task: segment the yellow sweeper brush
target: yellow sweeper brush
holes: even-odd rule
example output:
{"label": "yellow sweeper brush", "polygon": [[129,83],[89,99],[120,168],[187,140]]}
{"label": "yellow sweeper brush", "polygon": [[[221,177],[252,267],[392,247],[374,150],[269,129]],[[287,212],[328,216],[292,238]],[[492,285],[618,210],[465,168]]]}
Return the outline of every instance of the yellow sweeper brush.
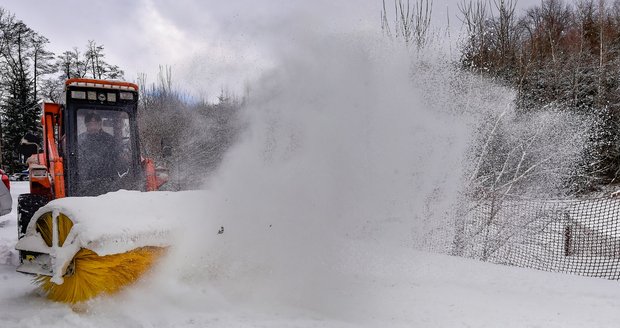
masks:
{"label": "yellow sweeper brush", "polygon": [[144,193],[129,191],[121,191],[97,197],[79,197],[54,200],[37,211],[27,228],[26,235],[18,241],[17,249],[28,254],[25,261],[17,268],[20,272],[36,274],[35,282],[50,300],[73,304],[85,301],[101,294],[112,294],[133,283],[149,270],[162,255],[170,244],[170,232],[174,224],[179,224],[182,219],[199,211],[194,204],[204,203],[204,194],[197,192],[154,192]]}
{"label": "yellow sweeper brush", "polygon": [[41,275],[36,277],[35,281],[44,292],[49,300],[73,304],[84,301],[103,293],[111,294],[134,282],[152,266],[153,262],[161,253],[161,248],[146,247],[120,254],[100,256],[89,250],[85,249],[80,250],[73,259],[71,271],[64,276],[64,282],[60,285],[53,283],[50,276]]}
{"label": "yellow sweeper brush", "polygon": [[[55,301],[73,304],[84,301],[104,293],[111,294],[134,282],[153,265],[153,263],[162,253],[163,248],[155,247],[142,247],[125,253],[101,256],[88,249],[80,249],[73,258],[63,278],[63,283],[59,285],[51,281],[52,277],[44,275],[40,275],[35,278],[36,284],[44,291],[48,298]],[[48,213],[38,219],[36,227],[46,244],[51,248],[53,237],[53,229],[52,216]],[[60,214],[58,218],[58,233],[59,247],[63,245],[74,223],[67,216]]]}

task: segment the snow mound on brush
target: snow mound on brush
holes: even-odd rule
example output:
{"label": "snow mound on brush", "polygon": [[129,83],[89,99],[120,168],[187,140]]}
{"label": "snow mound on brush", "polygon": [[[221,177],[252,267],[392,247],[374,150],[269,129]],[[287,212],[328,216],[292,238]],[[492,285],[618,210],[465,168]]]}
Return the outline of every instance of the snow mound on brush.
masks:
{"label": "snow mound on brush", "polygon": [[[74,224],[71,234],[75,235],[77,246],[90,249],[101,256],[118,253],[122,253],[137,248],[147,246],[169,246],[172,241],[172,232],[188,218],[204,215],[203,206],[208,193],[204,191],[158,192],[145,192],[121,190],[94,197],[71,197],[54,200],[38,210],[33,217],[38,217],[48,212],[64,214],[72,220]],[[33,233],[36,223],[33,219],[29,224],[28,231]]]}

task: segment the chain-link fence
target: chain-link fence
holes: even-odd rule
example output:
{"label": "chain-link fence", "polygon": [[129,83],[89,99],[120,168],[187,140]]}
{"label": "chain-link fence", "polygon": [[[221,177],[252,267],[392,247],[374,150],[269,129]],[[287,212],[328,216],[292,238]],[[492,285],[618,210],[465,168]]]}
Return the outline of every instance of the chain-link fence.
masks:
{"label": "chain-link fence", "polygon": [[[601,198],[584,200],[527,200],[521,199],[485,200],[460,211],[454,222],[454,229],[441,229],[444,250],[454,255],[479,259],[485,261],[528,268],[620,280],[620,200],[613,198]],[[434,234],[437,240],[437,229]],[[446,237],[446,231],[451,235]]]}

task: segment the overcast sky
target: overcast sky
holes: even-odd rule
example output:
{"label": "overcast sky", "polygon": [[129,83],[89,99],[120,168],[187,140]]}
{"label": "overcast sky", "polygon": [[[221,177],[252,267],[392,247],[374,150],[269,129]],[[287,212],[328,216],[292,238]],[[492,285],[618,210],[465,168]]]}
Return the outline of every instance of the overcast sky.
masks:
{"label": "overcast sky", "polygon": [[[152,82],[156,77],[159,65],[171,65],[176,84],[197,93],[208,93],[211,99],[225,85],[238,92],[245,81],[252,80],[274,64],[272,60],[273,49],[286,46],[287,42],[295,38],[299,30],[314,30],[323,33],[343,33],[380,30],[381,0],[233,0],[229,1],[209,0],[102,0],[98,1],[68,0],[0,0],[0,6],[10,11],[32,28],[50,40],[49,49],[57,53],[77,47],[83,49],[89,39],[104,45],[108,62],[118,65],[126,71],[125,80],[135,81],[138,73],[145,73]],[[450,26],[461,25],[455,16],[458,10],[456,5],[462,0],[434,0],[433,25],[444,28],[450,15]],[[518,0],[518,7],[520,11],[540,2],[540,0]],[[386,0],[387,5],[392,4],[392,0]]]}

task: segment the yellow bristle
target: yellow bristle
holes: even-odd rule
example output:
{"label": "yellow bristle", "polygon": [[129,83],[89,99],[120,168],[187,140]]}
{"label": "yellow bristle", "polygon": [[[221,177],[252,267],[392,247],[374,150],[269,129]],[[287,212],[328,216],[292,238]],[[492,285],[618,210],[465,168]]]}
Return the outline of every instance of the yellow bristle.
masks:
{"label": "yellow bristle", "polygon": [[64,214],[60,213],[58,217],[58,230],[59,246],[61,246],[62,247],[69,233],[73,226],[73,222],[66,216]]}
{"label": "yellow bristle", "polygon": [[84,301],[103,293],[111,294],[134,282],[151,267],[153,263],[163,252],[163,248],[151,247],[143,247],[125,253],[101,256],[88,249],[82,249],[74,256],[72,273],[63,277],[63,284],[58,285],[50,281],[52,277],[46,276],[40,276],[34,279],[50,300],[68,303],[76,303]]}
{"label": "yellow bristle", "polygon": [[[63,276],[64,282],[60,285],[51,282],[51,277],[42,275],[35,278],[35,282],[51,300],[73,304],[87,300],[103,293],[111,294],[134,282],[152,266],[154,261],[162,255],[165,249],[157,247],[142,247],[124,253],[101,256],[88,249],[81,249],[74,257],[67,273]],[[41,216],[37,222],[37,228],[46,243],[51,246],[52,242],[52,214],[48,213]],[[61,247],[73,225],[72,221],[61,213],[58,220],[59,244]]]}
{"label": "yellow bristle", "polygon": [[52,221],[52,213],[45,213],[37,220],[36,227],[36,231],[39,232],[47,246],[50,247],[52,246],[52,237],[53,233],[52,226],[53,226]]}

